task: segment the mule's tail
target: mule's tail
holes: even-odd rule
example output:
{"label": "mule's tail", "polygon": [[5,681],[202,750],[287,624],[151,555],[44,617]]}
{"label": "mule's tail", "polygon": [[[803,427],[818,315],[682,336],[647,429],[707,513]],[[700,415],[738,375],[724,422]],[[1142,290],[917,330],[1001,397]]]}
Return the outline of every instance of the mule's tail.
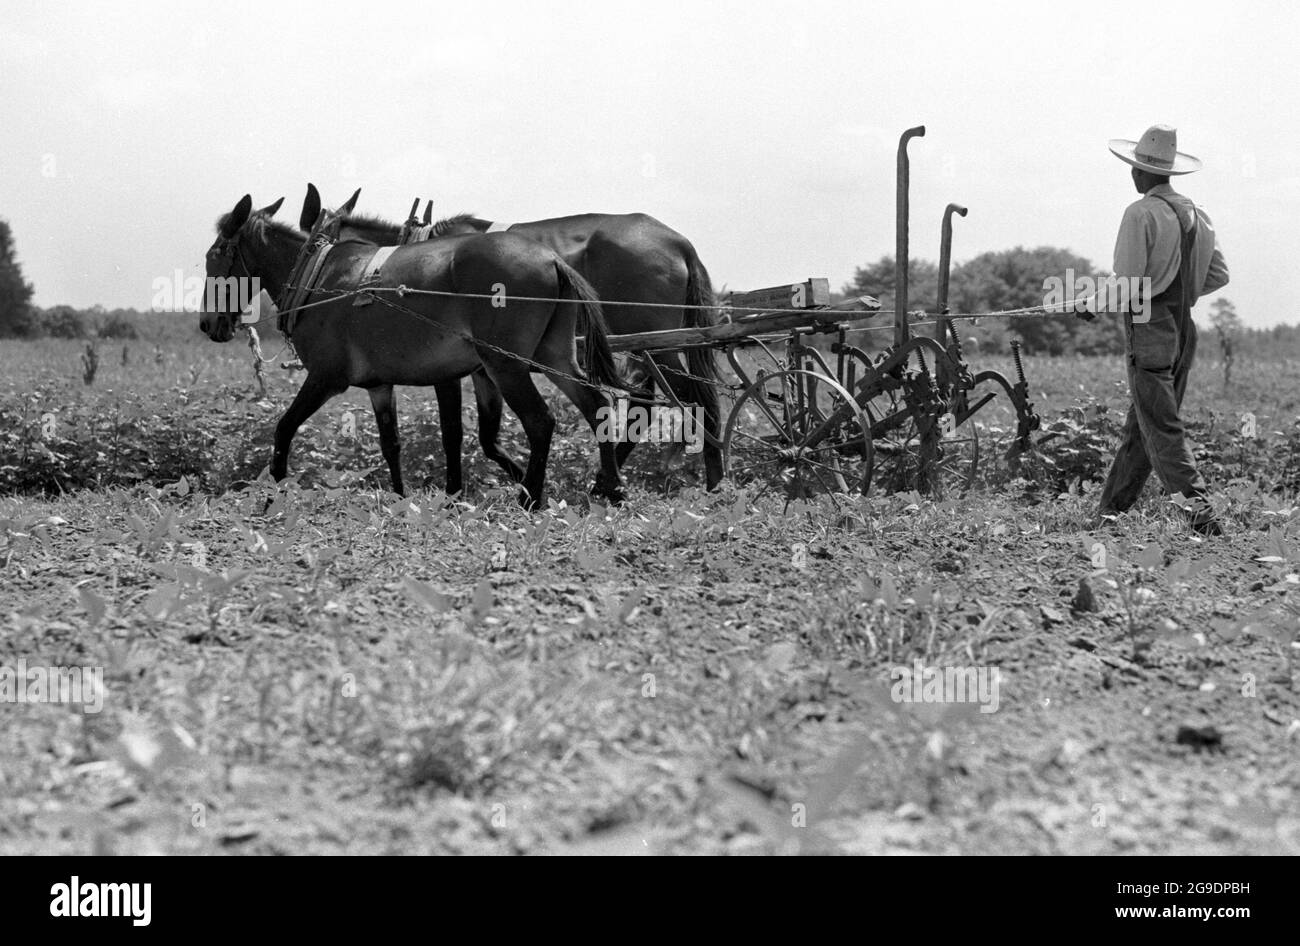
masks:
{"label": "mule's tail", "polygon": [[557,256],[555,262],[563,296],[579,303],[578,332],[585,336],[583,369],[590,380],[616,387],[626,389],[627,385],[618,368],[608,341],[608,329],[598,295],[592,285],[576,270]]}
{"label": "mule's tail", "polygon": [[[693,248],[688,246],[687,260],[688,272],[686,305],[697,307],[685,309],[684,327],[707,327],[717,323],[716,301],[709,274]],[[687,368],[692,376],[686,379],[690,387],[690,399],[716,415],[718,391],[717,385],[721,383],[721,377],[716,361],[715,349],[698,346],[693,346],[686,349]]]}

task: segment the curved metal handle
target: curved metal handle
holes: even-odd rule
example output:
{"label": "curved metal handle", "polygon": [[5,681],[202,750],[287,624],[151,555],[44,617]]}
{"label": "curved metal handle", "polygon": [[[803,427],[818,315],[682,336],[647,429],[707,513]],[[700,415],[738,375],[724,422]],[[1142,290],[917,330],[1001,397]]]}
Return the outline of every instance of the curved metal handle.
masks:
{"label": "curved metal handle", "polygon": [[926,132],[923,125],[906,130],[900,137],[897,158],[896,232],[894,305],[895,313],[895,345],[900,346],[907,341],[909,335],[907,322],[909,241],[909,200],[910,168],[906,145],[912,138],[924,136]]}
{"label": "curved metal handle", "polygon": [[[941,344],[946,345],[948,337],[951,336],[959,363],[963,361],[960,339],[953,323],[944,317],[949,311],[948,301],[952,234],[952,217],[954,213],[966,217],[968,208],[955,203],[948,203],[944,211],[941,230],[941,238],[936,305],[939,317],[936,322],[935,337]],[[940,386],[945,386],[949,381],[945,365],[941,365],[939,370]]]}
{"label": "curved metal handle", "polygon": [[938,290],[937,307],[941,313],[947,312],[950,266],[952,231],[952,215],[955,213],[963,217],[967,215],[967,208],[955,203],[950,203],[946,206],[943,216],[941,232],[941,241],[938,278]]}

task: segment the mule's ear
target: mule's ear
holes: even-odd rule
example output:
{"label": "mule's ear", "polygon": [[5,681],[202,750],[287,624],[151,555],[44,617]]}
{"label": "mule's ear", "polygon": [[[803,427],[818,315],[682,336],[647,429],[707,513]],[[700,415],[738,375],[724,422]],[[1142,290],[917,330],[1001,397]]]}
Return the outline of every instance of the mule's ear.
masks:
{"label": "mule's ear", "polygon": [[245,194],[237,203],[232,211],[227,217],[220,234],[227,239],[232,238],[247,221],[251,213],[252,207],[252,200],[251,195]]}
{"label": "mule's ear", "polygon": [[335,212],[339,215],[350,215],[354,210],[360,195],[362,189],[358,188],[347,202]]}
{"label": "mule's ear", "polygon": [[411,209],[408,215],[408,220],[413,221],[417,219],[419,200],[418,196],[414,201]]}
{"label": "mule's ear", "polygon": [[317,219],[321,209],[321,200],[319,192],[313,183],[308,183],[306,195],[300,217],[299,226],[302,231],[309,232]]}
{"label": "mule's ear", "polygon": [[432,202],[431,199],[427,202],[423,218],[423,225],[429,225],[432,221]]}
{"label": "mule's ear", "polygon": [[285,198],[281,197],[280,199],[258,211],[258,213],[267,217],[273,217],[283,204]]}

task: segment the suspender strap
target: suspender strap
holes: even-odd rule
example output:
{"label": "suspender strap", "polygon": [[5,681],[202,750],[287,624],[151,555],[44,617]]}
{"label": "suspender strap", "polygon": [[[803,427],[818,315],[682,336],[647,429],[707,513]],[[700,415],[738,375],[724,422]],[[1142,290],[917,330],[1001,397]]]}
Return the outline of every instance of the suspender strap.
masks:
{"label": "suspender strap", "polygon": [[1180,229],[1180,260],[1177,272],[1172,283],[1161,292],[1157,298],[1172,296],[1171,290],[1177,288],[1178,294],[1177,299],[1180,309],[1189,312],[1196,300],[1199,293],[1192,286],[1194,276],[1195,254],[1195,245],[1197,234],[1197,216],[1194,206],[1191,210],[1190,222],[1185,224],[1182,212],[1176,204],[1163,195],[1152,195],[1164,202],[1173,212]]}
{"label": "suspender strap", "polygon": [[1180,233],[1184,236],[1195,232],[1197,223],[1195,209],[1193,206],[1190,218],[1190,225],[1184,226],[1183,216],[1178,206],[1164,195],[1151,195],[1162,201],[1174,212],[1175,218],[1178,223],[1180,229]]}

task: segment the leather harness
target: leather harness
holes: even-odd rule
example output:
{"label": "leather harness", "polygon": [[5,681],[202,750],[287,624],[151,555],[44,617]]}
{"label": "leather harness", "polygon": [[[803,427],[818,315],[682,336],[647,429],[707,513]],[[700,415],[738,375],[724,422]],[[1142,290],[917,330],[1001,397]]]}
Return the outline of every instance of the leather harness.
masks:
{"label": "leather harness", "polygon": [[[377,285],[381,279],[381,271],[384,264],[398,246],[378,247],[366,264],[358,289],[363,290]],[[373,295],[363,292],[354,299],[353,305],[358,307],[371,304],[374,300]]]}
{"label": "leather harness", "polygon": [[[279,311],[277,325],[283,335],[290,340],[296,324],[297,313],[315,291],[326,261],[341,231],[341,221],[331,215],[323,223],[319,221],[307,243],[303,247],[277,304]],[[374,300],[374,296],[365,290],[378,285],[382,277],[382,268],[394,251],[402,246],[425,241],[433,237],[436,225],[404,226],[398,246],[377,247],[365,265],[358,288],[359,292],[353,302],[354,307],[369,306]],[[493,222],[486,232],[503,232],[509,229],[510,224]]]}

